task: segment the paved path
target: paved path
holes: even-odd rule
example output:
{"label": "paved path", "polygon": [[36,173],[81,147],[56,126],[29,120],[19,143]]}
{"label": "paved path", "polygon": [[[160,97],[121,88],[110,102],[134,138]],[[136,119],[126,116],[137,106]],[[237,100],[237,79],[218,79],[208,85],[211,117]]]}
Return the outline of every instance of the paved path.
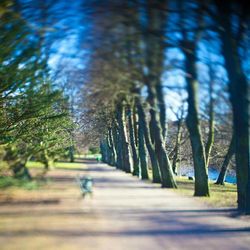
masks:
{"label": "paved path", "polygon": [[[39,194],[34,191],[34,197],[28,200],[22,199],[18,201],[12,200],[8,202],[2,202],[0,209],[0,249],[32,249],[67,249],[98,250],[150,250],[193,249],[197,250],[214,249],[226,250],[250,249],[250,221],[226,216],[228,212],[213,209],[209,209],[193,198],[183,197],[170,190],[162,189],[157,185],[140,181],[135,177],[131,176],[106,165],[89,162],[84,164],[88,169],[54,170],[49,173],[52,180],[50,190],[41,190]],[[78,173],[91,176],[95,179],[94,197],[80,198],[80,194],[74,179]]]}

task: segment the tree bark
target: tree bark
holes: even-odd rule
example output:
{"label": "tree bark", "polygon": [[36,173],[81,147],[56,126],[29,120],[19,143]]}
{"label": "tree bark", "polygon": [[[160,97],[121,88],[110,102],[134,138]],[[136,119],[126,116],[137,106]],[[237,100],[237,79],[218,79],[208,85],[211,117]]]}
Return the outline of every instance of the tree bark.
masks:
{"label": "tree bark", "polygon": [[222,185],[224,185],[225,180],[229,164],[232,157],[235,152],[235,136],[233,133],[229,147],[224,159],[219,175],[215,184]]}
{"label": "tree bark", "polygon": [[32,177],[30,173],[28,168],[25,166],[27,162],[27,159],[22,159],[24,160],[19,160],[12,165],[11,168],[13,172],[14,177],[18,178],[22,178],[30,180],[32,179]]}
{"label": "tree bark", "polygon": [[131,173],[132,167],[131,157],[129,147],[128,137],[127,134],[126,125],[124,101],[122,101],[117,104],[117,116],[118,126],[122,151],[122,168],[125,172],[130,173]]}
{"label": "tree bark", "polygon": [[151,119],[152,131],[154,131],[154,135],[153,133],[155,144],[155,153],[157,157],[158,162],[161,175],[161,179],[162,187],[175,188],[177,188],[177,186],[173,176],[172,168],[165,148],[165,144],[162,135],[162,131],[159,117],[159,113],[155,110],[157,110],[156,93],[155,88],[149,84],[148,85],[148,99],[150,106],[150,113]]}
{"label": "tree bark", "polygon": [[[237,182],[238,204],[238,209],[246,214],[250,214],[250,143],[249,118],[250,120],[249,102],[250,104],[249,95],[249,88],[247,80],[242,68],[238,51],[237,41],[233,34],[232,29],[231,18],[232,14],[230,1],[222,2],[218,0],[215,0],[218,12],[218,21],[221,28],[219,32],[222,43],[222,50],[225,60],[225,67],[228,74],[229,84],[230,100],[232,104],[233,112],[233,127],[235,135],[235,146],[236,168]],[[242,8],[242,11],[246,11],[246,14],[249,13],[249,8]],[[240,27],[244,24],[241,22],[239,26]]]}
{"label": "tree bark", "polygon": [[72,164],[75,160],[74,155],[74,146],[70,146],[69,149],[69,154],[70,162],[72,162]]}
{"label": "tree bark", "polygon": [[107,145],[104,139],[103,138],[100,142],[100,149],[102,157],[102,162],[107,163],[108,163],[107,147]]}
{"label": "tree bark", "polygon": [[203,143],[198,114],[198,84],[195,63],[196,63],[195,54],[195,42],[185,42],[185,50],[183,50],[185,55],[186,77],[188,97],[187,99],[188,105],[188,114],[186,120],[187,127],[189,132],[192,150],[193,159],[194,165],[195,185],[195,189],[194,196],[209,196],[209,192],[208,177],[206,161],[205,151]]}
{"label": "tree bark", "polygon": [[135,140],[135,135],[133,122],[132,118],[133,114],[132,113],[131,108],[128,104],[127,110],[128,122],[129,129],[130,143],[132,151],[133,165],[133,175],[139,176],[139,162],[138,151]]}
{"label": "tree bark", "polygon": [[133,113],[132,111],[133,115],[133,125],[134,137],[136,148],[138,145],[138,124],[137,119],[138,121],[137,114],[136,105],[133,105]]}
{"label": "tree bark", "polygon": [[[160,121],[162,130],[162,134],[164,142],[165,142],[166,136],[166,130],[167,132],[166,123],[166,108],[165,104],[164,97],[163,89],[159,78],[156,87],[157,98],[158,100],[158,104],[160,115]],[[164,51],[162,51],[162,54],[164,54]]]}
{"label": "tree bark", "polygon": [[144,136],[147,149],[149,154],[152,167],[152,179],[153,183],[161,183],[161,178],[160,174],[158,161],[156,156],[153,144],[152,145],[150,134],[148,125],[146,119],[146,115],[142,105],[139,97],[136,97],[136,104],[138,112],[139,122],[141,126],[142,129],[143,127]]}
{"label": "tree bark", "polygon": [[181,130],[182,122],[182,118],[178,120],[177,129],[176,138],[176,142],[174,150],[173,161],[172,167],[173,171],[173,173],[177,175],[177,165],[179,157],[180,148],[181,138]]}
{"label": "tree bark", "polygon": [[[157,95],[157,89],[161,91],[161,78],[164,65],[164,50],[163,46],[164,42],[166,19],[166,12],[163,10],[166,6],[167,1],[160,0],[152,1],[150,0],[146,2],[147,4],[147,9],[146,13],[147,19],[147,36],[145,36],[146,58],[147,73],[145,73],[144,78],[146,84],[148,89],[148,101],[150,105],[150,114],[151,118],[150,125],[150,131],[152,135],[152,141],[155,147],[155,153],[157,157],[158,162],[161,175],[161,179],[162,187],[176,188],[177,186],[173,176],[172,168],[165,148],[165,140],[163,137],[163,130],[161,124],[159,109],[159,99]],[[164,98],[160,98],[162,99],[161,106],[164,102]]]}
{"label": "tree bark", "polygon": [[209,88],[209,93],[210,97],[209,104],[209,130],[208,137],[205,149],[206,157],[206,164],[208,168],[209,166],[209,160],[211,152],[214,142],[214,107],[213,90],[213,79],[210,79]]}
{"label": "tree bark", "polygon": [[112,133],[115,147],[116,153],[116,166],[118,169],[122,169],[122,149],[121,144],[119,138],[120,138],[116,122],[114,120],[112,127]]}
{"label": "tree bark", "polygon": [[147,156],[145,144],[144,137],[143,125],[142,125],[140,121],[139,123],[138,138],[139,150],[140,168],[140,173],[141,179],[148,179],[148,173],[147,160]]}
{"label": "tree bark", "polygon": [[111,166],[115,166],[116,164],[116,152],[113,139],[112,133],[112,129],[110,126],[108,129],[108,144],[110,152],[110,164]]}

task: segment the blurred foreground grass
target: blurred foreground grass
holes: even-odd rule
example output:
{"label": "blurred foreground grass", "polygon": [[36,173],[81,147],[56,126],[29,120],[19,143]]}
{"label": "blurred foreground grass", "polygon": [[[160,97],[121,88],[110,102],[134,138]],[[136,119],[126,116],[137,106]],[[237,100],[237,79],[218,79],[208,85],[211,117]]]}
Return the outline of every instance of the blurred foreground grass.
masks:
{"label": "blurred foreground grass", "polygon": [[[215,185],[212,181],[209,183],[210,189],[210,197],[200,197],[196,198],[199,199],[203,202],[209,206],[218,208],[221,207],[236,207],[237,205],[237,189],[236,185],[228,183],[225,183],[225,185]],[[178,187],[179,188],[175,191],[177,192],[188,196],[193,196],[194,192],[194,181],[192,180],[188,180],[187,177],[177,177],[176,179]]]}
{"label": "blurred foreground grass", "polygon": [[101,158],[101,154],[75,154],[75,158],[88,159],[94,159]]}
{"label": "blurred foreground grass", "polygon": [[[55,168],[66,169],[83,168],[83,163],[79,162],[64,162],[58,161],[60,162],[56,162],[52,165],[54,166],[49,167],[52,169]],[[33,168],[44,168],[44,165],[42,163],[34,161],[28,161],[26,165],[28,169]]]}
{"label": "blurred foreground grass", "polygon": [[9,176],[0,176],[0,189],[5,189],[10,187],[14,187],[21,188],[27,190],[35,190],[39,188],[42,184],[40,181],[34,180],[30,180],[32,181],[25,179],[19,179]]}
{"label": "blurred foreground grass", "polygon": [[[32,180],[25,179],[19,178],[15,178],[9,175],[0,175],[0,189],[16,188],[21,189],[19,188],[26,190],[34,190],[38,189],[46,183],[50,182],[50,179],[45,177],[44,165],[42,163],[34,161],[28,161],[26,165],[29,170],[31,171],[32,179]],[[66,169],[64,170],[71,169],[71,170],[78,169],[83,169],[84,165],[80,162],[55,162],[51,168],[52,169]]]}

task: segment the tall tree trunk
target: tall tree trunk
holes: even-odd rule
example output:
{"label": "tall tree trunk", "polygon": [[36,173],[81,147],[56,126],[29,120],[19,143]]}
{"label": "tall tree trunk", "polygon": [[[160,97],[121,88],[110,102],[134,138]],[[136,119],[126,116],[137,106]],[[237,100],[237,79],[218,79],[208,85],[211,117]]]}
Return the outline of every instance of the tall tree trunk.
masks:
{"label": "tall tree trunk", "polygon": [[[161,175],[162,187],[176,188],[177,186],[173,176],[172,168],[165,148],[165,140],[163,137],[163,132],[160,119],[159,108],[159,101],[156,88],[160,86],[161,82],[161,78],[164,65],[164,51],[163,46],[164,42],[166,19],[166,12],[163,10],[166,6],[167,1],[159,0],[153,1],[149,0],[146,2],[147,6],[146,14],[147,20],[146,26],[147,32],[147,36],[145,36],[146,58],[147,72],[144,77],[144,79],[148,89],[148,101],[150,105],[150,114],[151,118],[150,125],[150,129],[152,136],[153,142],[155,146],[155,151],[159,165]],[[165,102],[162,100],[161,105]],[[159,87],[158,91],[162,89]]]}
{"label": "tall tree trunk", "polygon": [[110,126],[108,129],[108,143],[110,154],[110,164],[111,166],[115,166],[116,164],[116,152],[113,139],[112,133],[112,129]]}
{"label": "tall tree trunk", "polygon": [[232,157],[235,152],[235,136],[233,133],[229,147],[224,159],[219,175],[215,184],[224,185],[224,183],[226,176],[229,164]]}
{"label": "tall tree trunk", "polygon": [[103,141],[101,138],[100,143],[100,151],[102,159],[102,162],[106,163],[105,162],[105,155]]}
{"label": "tall tree trunk", "polygon": [[128,104],[127,111],[128,122],[129,130],[130,142],[132,151],[133,165],[133,175],[135,175],[139,176],[139,162],[138,151],[135,140],[135,135],[133,123],[132,118],[133,114],[132,113],[131,108]]}
{"label": "tall tree trunk", "polygon": [[[232,30],[231,17],[232,19],[231,6],[230,1],[222,2],[218,0],[215,0],[217,7],[219,24],[222,28],[219,30],[222,43],[222,50],[225,60],[225,66],[228,74],[230,98],[233,110],[233,127],[235,135],[235,146],[236,168],[237,182],[238,204],[238,209],[246,214],[250,214],[250,143],[249,118],[250,120],[249,102],[250,104],[249,95],[249,88],[247,80],[242,68],[238,51],[237,41],[234,37]],[[249,14],[249,8],[243,8],[242,10]],[[242,21],[239,26],[240,27],[244,25]]]}
{"label": "tall tree trunk", "polygon": [[198,108],[198,85],[195,62],[196,64],[195,55],[195,43],[185,41],[185,50],[183,50],[185,57],[185,63],[187,75],[186,77],[188,97],[187,101],[188,103],[188,114],[186,120],[187,127],[189,132],[192,150],[193,159],[194,165],[195,185],[195,189],[194,196],[209,196],[209,192],[208,177],[206,161],[205,151],[203,143],[202,136],[200,128]]}
{"label": "tall tree trunk", "polygon": [[180,119],[179,121],[178,119],[177,130],[176,137],[176,141],[174,150],[173,161],[172,167],[174,174],[178,175],[177,174],[177,165],[179,158],[180,147],[181,139],[181,133],[182,119]]}
{"label": "tall tree trunk", "polygon": [[119,132],[121,142],[122,152],[122,168],[125,172],[130,173],[132,169],[132,165],[130,152],[128,139],[126,125],[125,112],[125,108],[124,101],[122,101],[117,104],[117,117]]}
{"label": "tall tree trunk", "polygon": [[[147,35],[145,39],[147,47],[146,48],[146,60],[149,72],[153,81],[150,83],[154,85],[156,92],[156,96],[155,96],[157,103],[155,107],[159,113],[160,124],[164,143],[165,143],[166,129],[166,110],[162,85],[161,80],[162,74],[164,70],[164,66],[165,48],[164,44],[165,40],[166,18],[166,14],[167,12],[163,9],[167,8],[167,0],[147,0],[147,16],[148,20],[147,25]],[[154,135],[153,137],[153,144],[154,142]]]}
{"label": "tall tree trunk", "polygon": [[114,120],[112,127],[112,133],[115,147],[116,153],[116,166],[118,169],[122,169],[122,149],[120,141],[120,138],[116,122]]}
{"label": "tall tree trunk", "polygon": [[155,151],[157,158],[161,175],[161,179],[162,187],[175,188],[177,188],[177,186],[173,176],[172,168],[165,148],[165,144],[162,135],[162,131],[160,123],[159,114],[156,110],[157,110],[156,92],[154,87],[149,84],[148,85],[148,99],[150,106],[150,113],[151,119],[152,131],[154,131]]}
{"label": "tall tree trunk", "polygon": [[134,137],[136,148],[138,145],[138,125],[137,110],[136,105],[133,105],[133,113],[132,111],[133,115],[133,125]]}
{"label": "tall tree trunk", "polygon": [[69,149],[69,154],[70,162],[74,162],[75,161],[74,154],[74,146],[70,146]]}
{"label": "tall tree trunk", "polygon": [[152,145],[150,134],[148,125],[146,119],[146,115],[142,105],[139,97],[136,97],[136,103],[138,114],[139,119],[139,123],[141,127],[143,130],[146,146],[149,154],[152,168],[152,179],[153,183],[161,183],[161,178],[160,174],[158,161],[156,156],[153,144]]}
{"label": "tall tree trunk", "polygon": [[152,119],[150,119],[149,124],[149,129],[150,139],[153,145],[155,144],[154,131],[154,127]]}
{"label": "tall tree trunk", "polygon": [[105,137],[101,140],[100,146],[102,157],[102,161],[107,164],[112,165],[112,154],[109,143],[108,134],[108,132]]}
{"label": "tall tree trunk", "polygon": [[142,125],[140,121],[139,123],[138,138],[139,150],[140,168],[140,173],[141,179],[148,179],[148,171],[147,160],[147,156],[145,144],[144,137],[143,125]]}
{"label": "tall tree trunk", "polygon": [[[162,86],[160,79],[158,79],[158,82],[156,86],[156,90],[158,102],[158,104],[160,115],[160,121],[162,130],[162,134],[164,142],[165,142],[166,136],[166,130],[167,132],[166,125],[166,108],[164,98],[164,94]],[[164,51],[162,51],[163,56],[164,55]]]}
{"label": "tall tree trunk", "polygon": [[108,165],[112,165],[112,155],[111,148],[109,144],[108,132],[107,135],[105,137],[106,153],[107,155],[107,163]]}
{"label": "tall tree trunk", "polygon": [[[208,168],[209,166],[209,160],[211,152],[214,142],[214,106],[213,89],[213,80],[214,79],[210,79],[209,88],[209,124],[209,130],[208,137],[205,149],[206,157],[206,164]],[[213,77],[211,73],[213,72],[210,72],[210,75]],[[211,71],[211,69],[209,70]]]}

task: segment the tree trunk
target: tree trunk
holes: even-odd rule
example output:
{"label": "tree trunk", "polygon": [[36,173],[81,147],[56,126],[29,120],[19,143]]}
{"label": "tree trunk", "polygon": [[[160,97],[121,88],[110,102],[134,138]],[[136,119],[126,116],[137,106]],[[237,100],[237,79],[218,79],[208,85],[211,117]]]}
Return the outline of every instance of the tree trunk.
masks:
{"label": "tree trunk", "polygon": [[114,143],[116,154],[116,166],[118,169],[122,169],[122,149],[121,144],[119,138],[120,138],[118,130],[117,125],[114,121],[112,127],[112,132]]}
{"label": "tree trunk", "polygon": [[229,164],[232,157],[235,152],[235,137],[233,133],[230,144],[221,168],[220,173],[215,184],[222,185],[224,185],[224,183],[226,176]]}
{"label": "tree trunk", "polygon": [[176,142],[174,150],[173,161],[172,167],[173,171],[173,173],[177,175],[177,164],[179,157],[180,148],[181,138],[181,133],[182,119],[180,119],[179,121],[178,119],[177,129],[176,138]]}
{"label": "tree trunk", "polygon": [[[166,109],[164,99],[164,95],[162,87],[161,79],[164,69],[165,46],[164,45],[165,39],[166,17],[166,11],[163,9],[167,7],[167,0],[157,0],[153,1],[149,0],[145,2],[146,4],[146,10],[147,24],[146,28],[147,30],[146,35],[144,39],[146,44],[146,64],[148,71],[147,75],[150,79],[150,83],[155,89],[155,98],[156,104],[154,108],[157,113],[159,113],[159,120],[161,128],[161,132],[163,137],[164,146],[165,145],[166,127]],[[155,144],[155,140],[152,121],[150,121],[150,130],[151,140],[153,144]]]}
{"label": "tree trunk", "polygon": [[[166,136],[166,130],[167,132],[166,125],[166,108],[165,104],[164,97],[163,89],[161,83],[159,78],[158,83],[156,86],[156,90],[158,102],[158,104],[160,115],[160,122],[162,130],[162,134],[164,142],[165,142]],[[162,53],[164,53],[163,50]]]}
{"label": "tree trunk", "polygon": [[[161,176],[162,187],[176,188],[177,186],[173,176],[172,168],[165,148],[165,140],[163,137],[163,133],[160,116],[159,109],[159,100],[156,89],[161,91],[161,77],[163,72],[164,62],[164,40],[165,34],[166,16],[166,12],[163,10],[166,6],[167,0],[157,0],[155,1],[146,1],[147,11],[146,9],[147,24],[146,28],[147,30],[147,34],[145,37],[145,43],[146,61],[147,71],[144,76],[145,83],[148,89],[148,101],[150,105],[150,114],[151,118],[150,125],[150,131],[152,135],[152,141],[155,146],[155,152],[159,165]],[[160,97],[161,101],[160,104],[162,108],[164,102],[164,98]]]}
{"label": "tree trunk", "polygon": [[147,124],[145,112],[143,108],[139,97],[136,97],[136,104],[138,112],[139,122],[139,123],[143,129],[144,136],[147,149],[149,154],[152,167],[152,177],[153,183],[161,183],[161,178],[160,174],[158,161],[156,156],[153,144],[152,145],[149,129],[148,124]]}
{"label": "tree trunk", "polygon": [[134,139],[136,147],[138,146],[138,121],[137,112],[136,108],[137,109],[136,105],[133,105],[133,113],[132,111],[133,117],[133,123]]}
{"label": "tree trunk", "polygon": [[[208,137],[205,149],[206,157],[206,164],[208,168],[209,166],[209,160],[211,152],[214,142],[214,107],[213,90],[213,79],[210,79],[209,88],[209,93],[210,97],[209,104],[209,130]],[[210,75],[212,75],[211,73]]]}
{"label": "tree trunk", "polygon": [[123,101],[117,104],[117,118],[121,145],[122,151],[122,168],[125,172],[130,173],[131,173],[132,167],[131,157],[129,147],[128,137],[127,134],[126,125],[125,112],[124,103]]}
{"label": "tree trunk", "polygon": [[45,148],[43,152],[44,153],[44,157],[43,162],[44,166],[44,170],[47,171],[50,169],[50,158],[48,154],[48,152]]}
{"label": "tree trunk", "polygon": [[102,161],[105,163],[108,163],[107,148],[107,146],[105,140],[102,139],[100,142],[100,149],[102,157]]}
{"label": "tree trunk", "polygon": [[187,127],[189,132],[192,150],[193,159],[194,165],[195,185],[195,189],[194,196],[209,196],[209,192],[208,177],[206,161],[205,151],[203,143],[198,114],[198,85],[195,62],[196,64],[195,55],[195,43],[190,42],[186,42],[185,45],[186,49],[183,51],[185,55],[186,77],[188,97],[187,101],[188,103],[188,114],[186,120]]}
{"label": "tree trunk", "polygon": [[161,179],[162,187],[175,188],[177,188],[177,186],[173,176],[172,168],[165,148],[165,144],[163,140],[162,134],[161,123],[160,125],[159,113],[155,110],[157,110],[156,93],[155,88],[149,84],[148,85],[148,99],[150,106],[150,112],[152,129],[155,143],[155,153],[157,157],[158,162],[161,175]]}
{"label": "tree trunk", "polygon": [[135,135],[133,123],[132,118],[133,113],[132,115],[131,107],[128,104],[127,111],[128,120],[129,130],[130,142],[132,151],[133,165],[133,175],[139,176],[139,161],[138,152],[135,140]]}
{"label": "tree trunk", "polygon": [[148,173],[147,160],[147,156],[145,144],[144,137],[143,125],[142,125],[140,121],[139,123],[138,138],[139,150],[140,168],[140,173],[141,179],[148,179]]}
{"label": "tree trunk", "polygon": [[110,126],[108,129],[108,135],[107,139],[110,153],[110,164],[111,166],[115,166],[116,164],[116,154],[113,138],[112,133],[112,129]]}
{"label": "tree trunk", "polygon": [[23,178],[29,180],[33,179],[32,178],[28,169],[25,165],[26,165],[28,158],[25,159],[16,161],[12,166],[11,164],[11,168],[13,172],[14,177],[19,178]]}
{"label": "tree trunk", "polygon": [[[242,68],[238,51],[237,40],[233,36],[231,20],[231,8],[230,1],[223,2],[216,0],[216,3],[219,15],[219,24],[222,28],[219,30],[222,43],[222,50],[225,60],[225,67],[228,74],[230,98],[233,109],[233,124],[235,136],[235,146],[236,168],[237,182],[238,204],[238,209],[246,214],[250,214],[250,141],[249,120],[250,115],[249,106],[250,101],[249,98],[249,88],[247,80]],[[250,10],[242,8],[247,12]],[[245,24],[240,23],[240,27]]]}
{"label": "tree trunk", "polygon": [[69,154],[70,162],[74,162],[75,161],[74,154],[74,146],[70,146],[69,149]]}

